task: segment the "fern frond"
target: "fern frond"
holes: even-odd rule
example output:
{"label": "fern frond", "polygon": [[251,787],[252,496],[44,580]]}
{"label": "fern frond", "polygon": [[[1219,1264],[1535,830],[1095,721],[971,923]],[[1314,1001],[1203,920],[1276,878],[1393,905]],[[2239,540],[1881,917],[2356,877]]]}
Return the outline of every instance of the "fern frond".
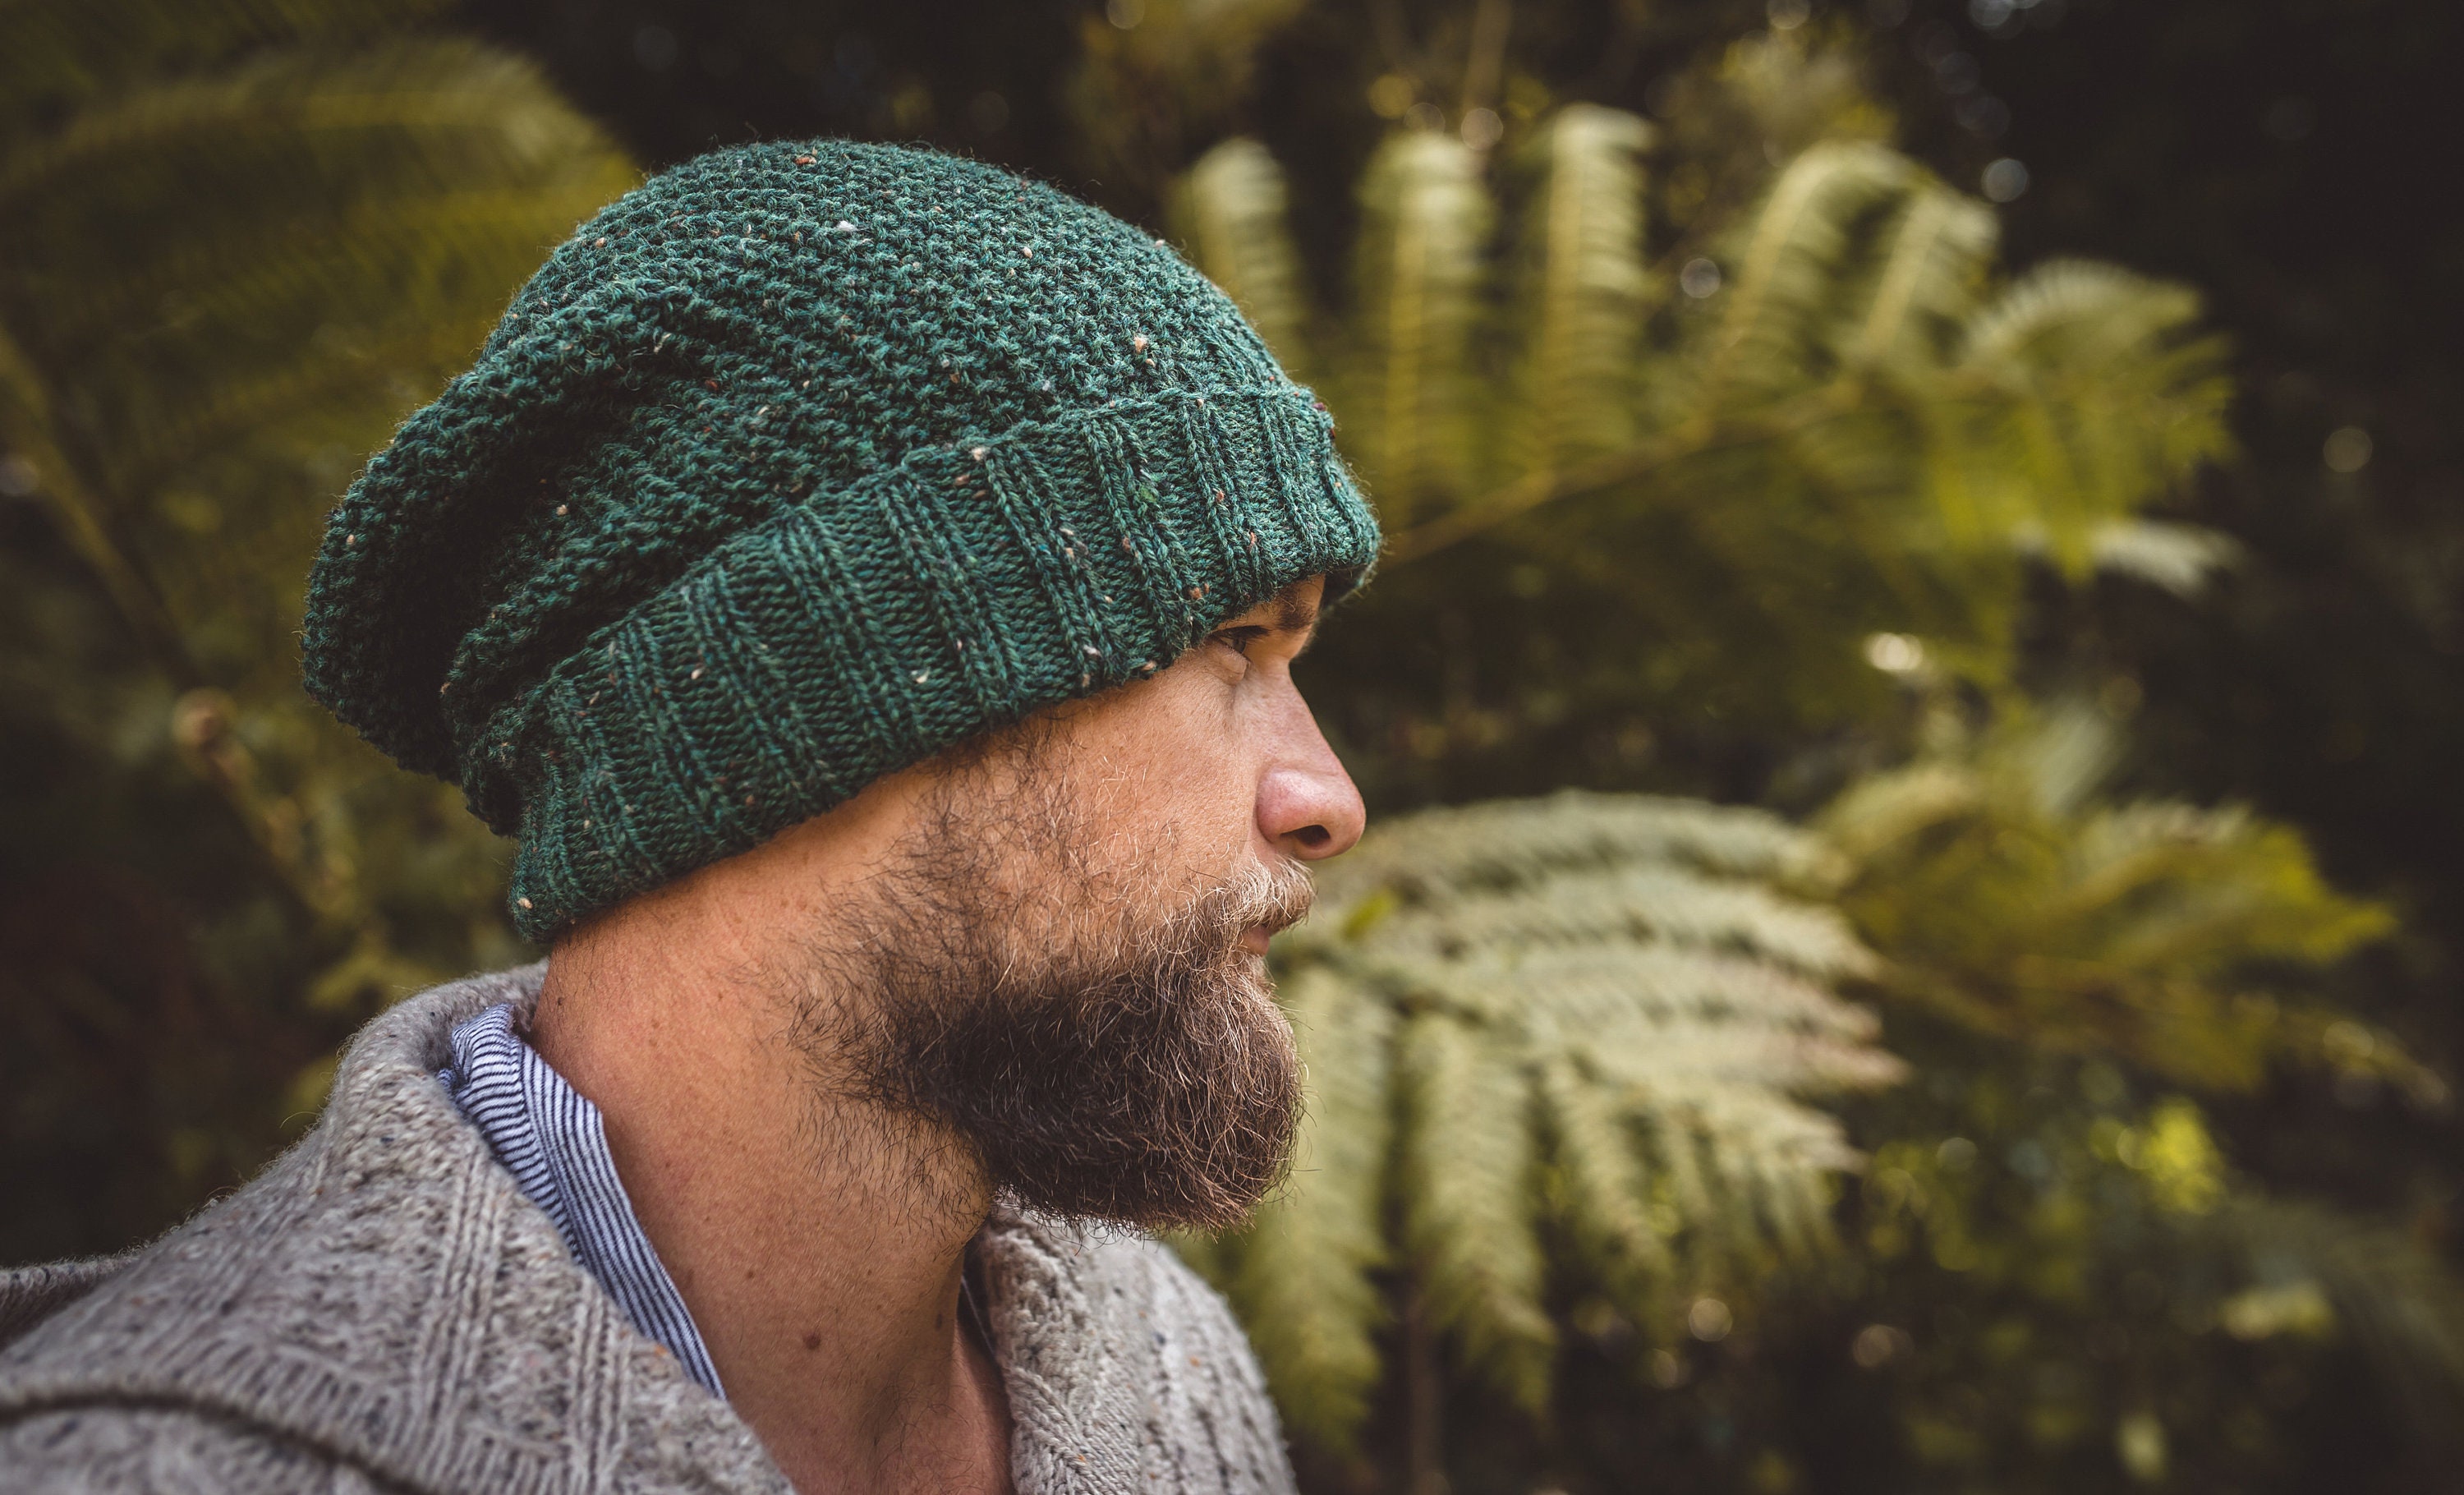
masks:
{"label": "fern frond", "polygon": [[2039,267],[2010,286],[1972,319],[1957,367],[2009,398],[1979,408],[1974,438],[1991,459],[2030,483],[2026,512],[2043,529],[2055,558],[2075,573],[2090,564],[2095,535],[2170,485],[2176,473],[2230,450],[2223,419],[2231,389],[2218,341],[2193,332],[2200,307],[2193,292],[2104,265],[2059,260]]}
{"label": "fern frond", "polygon": [[1283,170],[1264,145],[1249,138],[1234,138],[1208,150],[1177,184],[1171,198],[1172,226],[1177,239],[1187,247],[1195,264],[1240,307],[1292,376],[1306,384],[1312,376],[1308,332],[1311,317],[1300,260],[1289,235]]}
{"label": "fern frond", "polygon": [[1996,245],[1998,225],[1986,206],[1929,181],[1919,181],[1880,236],[1880,253],[1869,292],[1843,323],[1850,331],[1842,350],[1844,363],[1853,368],[1936,363],[1972,308]]}
{"label": "fern frond", "polygon": [[1855,1161],[1836,1120],[1807,1100],[1892,1083],[1901,1066],[1874,1045],[1874,1018],[1832,995],[1828,982],[1872,969],[1872,958],[1827,911],[1783,894],[1769,881],[1827,860],[1805,833],[1760,812],[1636,796],[1567,794],[1424,812],[1383,824],[1326,876],[1322,917],[1277,945],[1286,992],[1329,1118],[1341,1107],[1362,1141],[1326,1167],[1302,1166],[1282,1198],[1226,1247],[1239,1262],[1233,1290],[1276,1385],[1323,1388],[1324,1405],[1300,1412],[1317,1439],[1340,1443],[1363,1401],[1349,1367],[1378,1319],[1361,1300],[1370,1236],[1393,1200],[1396,1235],[1381,1247],[1470,1371],[1530,1408],[1546,1399],[1556,1330],[1545,1308],[1543,1240],[1573,1241],[1578,1275],[1651,1333],[1672,1332],[1679,1295],[1705,1283],[1743,1292],[1774,1264],[1824,1247],[1829,1174]]}
{"label": "fern frond", "polygon": [[1830,843],[1854,863],[1861,864],[1916,838],[1930,828],[1971,812],[1982,802],[1984,791],[1973,773],[1954,763],[1922,760],[1903,769],[1859,780],[1825,809],[1820,824]]}
{"label": "fern frond", "polygon": [[[632,168],[524,62],[465,42],[401,41],[344,55],[272,52],[229,71],[165,82],[98,104],[51,136],[18,145],[0,164],[0,316],[26,361],[79,423],[62,430],[138,563],[158,565],[177,613],[233,658],[281,660],[297,600],[290,583],[268,593],[263,579],[299,575],[339,473],[310,473],[325,452],[363,453],[477,344],[510,291],[575,223],[633,182]],[[154,221],[166,202],[182,204],[182,232],[97,233],[96,226]],[[212,512],[209,539],[161,518],[169,498]]]}
{"label": "fern frond", "polygon": [[1554,868],[1665,862],[1720,876],[1788,881],[1818,868],[1827,852],[1820,839],[1771,815],[1688,800],[1568,789],[1541,800],[1500,801],[1429,809],[1380,824],[1376,834],[1329,868],[1320,885],[1336,903],[1380,885],[1429,896],[1466,889],[1507,885]]}
{"label": "fern frond", "polygon": [[[134,381],[140,389],[213,371],[269,342],[275,357],[289,356],[324,322],[304,320],[312,309],[349,327],[425,319],[442,300],[503,283],[509,263],[535,260],[580,219],[635,179],[601,135],[554,98],[528,64],[463,42],[403,42],[346,58],[277,53],[227,76],[184,80],[134,95],[0,161],[0,201],[10,204],[0,240],[10,319],[36,358],[64,377]],[[166,200],[184,204],[181,233],[94,236],[95,226],[140,221]]]}
{"label": "fern frond", "polygon": [[[1632,1023],[1667,1031],[1695,1026],[1778,1036],[1862,1044],[1876,1036],[1871,1015],[1840,1003],[1824,986],[1767,957],[1688,947],[1663,938],[1637,944],[1611,962],[1591,947],[1529,948],[1450,962],[1446,984],[1488,991],[1500,1008],[1521,1011],[1536,1037],[1573,1047]],[[1773,1073],[1767,1065],[1749,1072]]]}
{"label": "fern frond", "polygon": [[1350,453],[1363,469],[1389,522],[1394,524],[1460,497],[1467,484],[1475,437],[1470,340],[1486,268],[1484,257],[1494,213],[1476,153],[1453,137],[1406,129],[1390,136],[1372,160],[1361,188],[1363,222],[1356,258],[1354,356],[1340,412],[1356,435]]}
{"label": "fern frond", "polygon": [[1706,878],[1671,865],[1643,865],[1603,869],[1584,869],[1532,878],[1511,897],[1484,895],[1404,904],[1375,926],[1378,950],[1393,958],[1455,958],[1474,950],[1580,947],[1615,940],[1656,940],[1676,946],[1739,951],[1792,969],[1832,978],[1863,973],[1868,958],[1841,920],[1825,910],[1798,904],[1753,884]]}
{"label": "fern frond", "polygon": [[2277,1060],[2366,1071],[2428,1097],[2443,1088],[2391,1042],[2343,1019],[2343,1027],[2261,986],[2259,962],[2321,965],[2388,930],[2387,910],[2342,896],[2326,884],[2298,834],[2246,812],[2165,802],[2112,802],[2101,791],[2119,756],[2115,733],[2098,713],[2077,707],[2011,719],[1990,735],[1857,787],[1826,812],[1819,823],[1858,869],[1842,902],[1862,934],[1889,958],[1878,984],[1989,1032],[2021,1034],[2041,1046],[2111,1052],[2183,1082],[2211,1088],[2248,1088]]}
{"label": "fern frond", "polygon": [[1711,330],[1704,372],[1691,396],[1702,408],[1731,398],[1765,398],[1819,381],[1831,363],[1826,333],[1837,318],[1836,286],[1856,247],[1860,221],[1910,186],[1915,172],[1909,160],[1881,146],[1858,143],[1826,143],[1808,149],[1787,165],[1736,239],[1734,275],[1724,311]]}
{"label": "fern frond", "polygon": [[1269,1384],[1295,1432],[1331,1447],[1344,1447],[1364,1415],[1381,1367],[1373,1333],[1383,1324],[1384,1308],[1367,1273],[1388,1258],[1380,1215],[1392,1114],[1388,1064],[1396,1015],[1388,1005],[1364,999],[1334,972],[1320,966],[1300,973],[1282,988],[1309,1079],[1310,1102],[1293,1155],[1291,1182],[1261,1207],[1240,1241],[1224,1286],[1246,1324]]}
{"label": "fern frond", "polygon": [[1641,1315],[1642,1326],[1653,1329],[1666,1322],[1673,1264],[1670,1241],[1678,1223],[1672,1211],[1664,1214],[1665,1228],[1654,1220],[1649,1178],[1631,1119],[1568,1059],[1557,1059],[1540,1066],[1537,1091],[1547,1134],[1548,1182],[1551,1209],[1593,1275],[1609,1287],[1616,1300],[1662,1309]]}
{"label": "fern frond", "polygon": [[2069,895],[2050,912],[2095,919],[2110,956],[2138,970],[2212,973],[2218,953],[2237,950],[2247,959],[2279,958],[2313,963],[2326,960],[2390,927],[2387,911],[2343,900],[2324,883],[2299,834],[2237,809],[2211,810],[2159,801],[2101,808],[2081,824],[2068,862]]}
{"label": "fern frond", "polygon": [[1402,1243],[1415,1265],[1426,1311],[1435,1324],[1452,1333],[1467,1368],[1535,1414],[1546,1404],[1556,1335],[1541,1301],[1546,1264],[1532,1223],[1531,1196],[1536,1183],[1527,1081],[1517,1066],[1482,1033],[1447,1017],[1429,1013],[1405,1022],[1395,1054],[1402,1101],[1411,1123],[1401,1141]]}
{"label": "fern frond", "polygon": [[1527,213],[1518,293],[1527,341],[1518,390],[1525,426],[1518,461],[1527,470],[1552,467],[1624,446],[1635,433],[1638,363],[1649,303],[1644,255],[1643,184],[1639,154],[1650,139],[1648,126],[1635,115],[1579,103],[1560,110],[1540,132],[1530,164],[1542,180]]}
{"label": "fern frond", "polygon": [[1633,1108],[1652,1135],[1652,1154],[1675,1187],[1672,1197],[1694,1201],[1680,1212],[1686,1224],[1685,1253],[1697,1283],[1737,1292],[1777,1265],[1808,1260],[1835,1243],[1829,1222],[1832,1175],[1859,1161],[1829,1118],[1755,1088],[1729,1087],[1697,1091],[1647,1092],[1651,1104]]}

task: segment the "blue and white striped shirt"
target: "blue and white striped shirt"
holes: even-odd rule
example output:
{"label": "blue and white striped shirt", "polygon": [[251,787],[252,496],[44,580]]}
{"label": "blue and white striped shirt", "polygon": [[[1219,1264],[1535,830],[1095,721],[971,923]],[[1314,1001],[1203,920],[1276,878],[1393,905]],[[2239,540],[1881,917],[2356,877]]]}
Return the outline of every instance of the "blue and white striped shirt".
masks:
{"label": "blue and white striped shirt", "polygon": [[576,1259],[608,1292],[639,1331],[675,1355],[691,1377],[715,1395],[725,1396],[707,1348],[675,1285],[641,1227],[615,1168],[599,1108],[569,1086],[515,1030],[513,1005],[501,1002],[465,1021],[451,1031],[452,1066],[439,1074],[454,1103],[476,1127],[525,1195],[549,1216]]}

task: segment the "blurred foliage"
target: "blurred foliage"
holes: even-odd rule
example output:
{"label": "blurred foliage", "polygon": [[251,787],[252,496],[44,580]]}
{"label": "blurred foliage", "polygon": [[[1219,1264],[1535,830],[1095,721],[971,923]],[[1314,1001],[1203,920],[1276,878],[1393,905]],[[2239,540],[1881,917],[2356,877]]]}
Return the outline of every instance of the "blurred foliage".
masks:
{"label": "blurred foliage", "polygon": [[397,774],[303,697],[294,645],[305,572],[326,508],[366,452],[473,353],[514,287],[570,226],[632,181],[630,165],[517,59],[461,41],[395,34],[432,6],[150,5],[14,5],[0,24],[0,440],[8,451],[8,571],[7,849],[0,870],[8,1216],[0,1250],[11,1257],[111,1245],[253,1168],[289,1117],[315,1110],[335,1040],[386,998],[517,949],[495,908],[501,852],[441,786]]}
{"label": "blurred foliage", "polygon": [[[1863,980],[1920,1082],[1846,1109],[1871,1159],[1842,1210],[1847,1252],[1754,1252],[1712,1265],[1672,1250],[1620,1278],[1587,1198],[1643,1200],[1667,1173],[1649,1084],[1628,1092],[1622,1149],[1567,1151],[1551,1012],[1587,990],[1476,916],[1436,914],[1454,949],[1435,970],[1378,964],[1375,921],[1286,953],[1325,1113],[1311,1136],[1328,1157],[1244,1236],[1199,1252],[1247,1315],[1322,1485],[1612,1488],[1639,1466],[1671,1488],[1788,1488],[1849,1463],[1859,1484],[2050,1489],[2164,1481],[2185,1468],[2248,1487],[2306,1487],[2285,1412],[2340,1354],[2416,1407],[2387,1464],[2426,1467],[2456,1408],[2447,1352],[2464,1333],[2437,1258],[2371,1220],[2277,1202],[2233,1170],[2194,1090],[2225,1101],[2305,1071],[2441,1106],[2439,1078],[2318,991],[2320,971],[2393,923],[2325,886],[2297,833],[2239,810],[2107,798],[2123,710],[2028,703],[2023,632],[2041,596],[2106,576],[2192,598],[2237,558],[2222,537],[2144,517],[2229,450],[2224,356],[2188,290],[2082,260],[2000,273],[1993,212],[1893,150],[1847,33],[1802,25],[1753,35],[1664,78],[1654,122],[1552,94],[1472,51],[1459,77],[1390,72],[1369,81],[1366,110],[1395,121],[1363,162],[1349,245],[1312,264],[1275,153],[1242,136],[1208,148],[1160,198],[1176,236],[1324,397],[1394,536],[1382,575],[1315,653],[1310,688],[1376,802],[1455,800],[1577,782],[1745,790],[1825,809],[1793,888],[1841,909],[1881,961]],[[1363,845],[1361,874],[1445,885],[1484,834],[1512,844],[1518,809],[1490,806],[1405,822]],[[1650,942],[1584,950],[1650,990]],[[1687,1049],[1605,1029],[1589,1049],[1669,1060]],[[1854,1419],[1832,1421],[1837,1381],[1887,1374]],[[1430,1081],[1456,1026],[1481,1034],[1434,1102]],[[1735,1204],[1700,1195],[1679,1231],[1720,1234]],[[1764,1154],[1744,1132],[1697,1151],[1733,1169]],[[1804,1078],[1777,1062],[1752,1078],[1778,1106]],[[1762,1008],[1730,995],[1710,1022],[1750,1031]],[[1482,36],[1478,5],[1455,8],[1433,34]],[[1616,1184],[1563,1182],[1601,1155],[1624,1170]],[[1479,899],[1572,894],[1473,880]],[[2347,1322],[2413,1325],[2414,1339],[2343,1330]],[[1087,116],[1089,134],[1147,128],[1138,118]],[[1812,1358],[1809,1386],[1760,1358]]]}
{"label": "blurred foliage", "polygon": [[2072,705],[2035,718],[2013,710],[1977,742],[1951,720],[1937,723],[1945,742],[1904,767],[1861,780],[1823,813],[1818,825],[1857,868],[1840,898],[1851,918],[1899,959],[1891,983],[1900,995],[1981,1032],[2052,1050],[2113,1055],[2176,1084],[2239,1090],[2260,1085],[2274,1063],[2307,1064],[2395,1083],[2424,1106],[2445,1101],[2442,1082],[2402,1055],[2394,1039],[2315,1005],[2289,1004],[2248,983],[2255,968],[2323,965],[2392,926],[2386,910],[2351,902],[2324,887],[2299,835],[2237,809],[2205,810],[2173,802],[2106,802],[2098,793],[2119,758],[2119,732],[2094,708]]}
{"label": "blurred foliage", "polygon": [[1386,580],[1330,639],[1320,664],[1334,726],[1396,780],[1373,787],[1419,799],[1612,777],[1659,737],[1795,737],[1877,718],[1895,697],[1890,676],[1863,666],[1873,634],[1922,638],[1938,666],[1989,689],[2009,680],[2029,556],[2042,554],[2074,577],[2103,563],[2194,585],[2207,543],[2135,517],[2225,444],[2218,345],[2197,333],[2192,295],[2104,265],[2055,261],[2006,282],[1992,272],[1992,213],[1870,137],[1882,123],[1834,50],[1800,32],[1740,44],[1686,82],[1667,129],[1591,104],[1539,112],[1485,153],[1459,135],[1405,123],[1369,160],[1346,302],[1331,315],[1311,301],[1281,217],[1286,192],[1263,146],[1236,138],[1198,160],[1174,196],[1181,239],[1327,399],[1393,534]]}
{"label": "blurred foliage", "polygon": [[[830,3],[539,7],[502,0],[457,11],[550,55],[590,106],[669,157],[744,132],[838,129],[974,148],[1059,176],[1177,238],[1327,398],[1397,541],[1382,575],[1310,656],[1307,684],[1378,812],[1378,829],[1327,878],[1323,917],[1278,946],[1316,1098],[1292,1184],[1240,1235],[1184,1244],[1246,1315],[1313,1488],[1411,1490],[1787,1490],[2440,1489],[2464,1401],[2464,1294],[2431,1231],[2288,1192],[2236,1152],[2236,1116],[2311,1089],[2416,1123],[2444,1104],[2442,1081],[2331,982],[2394,918],[2330,887],[2288,826],[2138,790],[2122,732],[2143,693],[2101,662],[2111,603],[2211,612],[2250,558],[2178,517],[2203,463],[2229,462],[2227,354],[2185,287],[2084,260],[1999,265],[2000,215],[1970,195],[1975,65],[1941,19],[1905,29],[1906,59],[1834,18],[1745,0],[1109,0],[872,14]],[[116,1247],[248,1173],[319,1100],[334,1044],[381,1000],[430,976],[515,957],[496,910],[500,854],[441,789],[395,776],[297,697],[291,631],[317,520],[365,452],[468,356],[522,274],[632,171],[524,62],[429,32],[445,8],[413,0],[196,5],[35,0],[0,12],[0,748],[1,1257]],[[1873,57],[1957,95],[1968,143],[1912,157],[1869,76]],[[2050,5],[1969,8],[2000,36],[2049,24]]]}
{"label": "blurred foliage", "polygon": [[2337,1352],[2365,1358],[2376,1382],[2415,1402],[2415,1449],[2443,1450],[2458,1387],[2451,1358],[2464,1339],[2455,1284],[2435,1256],[2373,1220],[2277,1199],[2232,1166],[2194,1090],[2220,1101],[2305,1067],[2353,1085],[2395,1087],[2424,1110],[2444,1105],[2445,1086],[2381,1033],[2306,994],[2321,967],[2387,929],[2387,914],[2325,887],[2297,836],[2244,812],[2108,797],[2118,735],[2101,711],[2064,703],[2035,712],[2010,708],[1980,731],[1942,709],[1913,762],[1851,786],[1815,822],[1847,868],[1836,883],[1840,905],[1884,959],[1871,991],[1894,1014],[1893,1045],[1924,1078],[1871,1106],[1854,1131],[1873,1151],[1848,1219],[1863,1251],[1857,1287],[1833,1302],[1869,1319],[1847,1348],[1864,1370],[1900,1364],[1893,1397],[1913,1462],[1998,1488],[2062,1490],[2182,1467],[2242,1488],[2302,1488],[2319,1474],[2299,1464],[2283,1426]]}
{"label": "blurred foliage", "polygon": [[1081,14],[1077,26],[1083,61],[1072,75],[1067,99],[1092,173],[1151,192],[1160,189],[1199,145],[1220,131],[1251,88],[1258,48],[1305,10],[1305,0],[1121,0],[1119,5]]}
{"label": "blurred foliage", "polygon": [[[1639,1462],[1669,1488],[1731,1489],[1809,1477],[1862,1441],[1874,1487],[1932,1478],[2054,1492],[2188,1468],[2250,1488],[2307,1488],[2293,1413],[2349,1358],[2393,1394],[2411,1448],[2443,1455],[2464,1388],[2464,1289],[2421,1243],[2368,1220],[2277,1198],[2233,1168],[2191,1089],[2229,1095],[2304,1066],[2440,1106],[2445,1088],[2387,1037],[2300,994],[2311,972],[2386,929],[2387,914],[2326,888],[2296,837],[2245,813],[2105,797],[2116,735],[2101,714],[2012,709],[1977,731],[1946,706],[1914,761],[1854,785],[1805,832],[1757,811],[1584,793],[1422,812],[1385,823],[1325,877],[1325,916],[1278,948],[1316,1100],[1290,1184],[1241,1235],[1184,1246],[1243,1312],[1318,1485],[1506,1488],[1538,1471],[1568,1489],[1614,1488]],[[1843,982],[1892,1014],[1892,1058],[1866,1045],[1872,1026],[1830,991]],[[1857,1095],[1846,1133],[1805,1100]],[[1834,1216],[1828,1178],[1858,1176]]]}
{"label": "blurred foliage", "polygon": [[1321,914],[1281,946],[1282,982],[1317,1095],[1291,1183],[1243,1234],[1192,1253],[1213,1269],[1254,1331],[1270,1381],[1301,1434],[1349,1447],[1380,1374],[1373,1335],[1392,1320],[1405,1328],[1404,1375],[1433,1382],[1441,1337],[1466,1375],[1535,1414],[1550,1404],[1558,1333],[1551,1307],[1573,1292],[1586,1320],[1618,1314],[1664,1337],[1700,1294],[1749,1289],[1780,1263],[1803,1260],[1829,1244],[1833,1173],[1854,1159],[1835,1118],[1802,1103],[1896,1081],[1900,1065],[1871,1046],[1874,1019],[1832,995],[1832,986],[1875,965],[1837,914],[1772,890],[1818,852],[1811,837],[1770,815],[1692,802],[1570,792],[1547,799],[1423,811],[1386,824],[1323,878]]}

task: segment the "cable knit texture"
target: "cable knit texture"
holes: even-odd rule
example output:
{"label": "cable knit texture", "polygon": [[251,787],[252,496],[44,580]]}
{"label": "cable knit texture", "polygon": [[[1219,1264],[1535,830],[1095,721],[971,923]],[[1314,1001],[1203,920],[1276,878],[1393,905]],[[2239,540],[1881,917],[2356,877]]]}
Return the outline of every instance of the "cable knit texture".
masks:
{"label": "cable knit texture", "polygon": [[[0,1491],[28,1492],[248,1491],[253,1495],[380,1490],[426,1495],[523,1495],[527,1492],[788,1492],[750,1428],[630,1326],[436,1084],[455,1022],[497,1001],[535,1001],[539,967],[443,986],[394,1008],[354,1041],[319,1127],[256,1180],[145,1249],[111,1260],[0,1272]],[[992,1337],[1012,1410],[1014,1482],[1018,1492],[1288,1492],[1292,1479],[1259,1373],[1224,1305],[1156,1243],[1005,1213],[979,1240]]]}
{"label": "cable knit texture", "polygon": [[1287,378],[1232,304],[1163,243],[1061,193],[979,164],[911,149],[819,141],[731,148],[657,176],[580,229],[520,293],[473,369],[407,423],[333,514],[310,584],[304,656],[310,692],[404,765],[458,781],[494,829],[521,838],[512,889],[517,924],[541,941],[597,910],[758,842],[984,728],[1155,671],[1218,624],[1304,578],[1326,573],[1336,596],[1365,573],[1379,544],[1376,524],[1334,452],[1325,407]]}

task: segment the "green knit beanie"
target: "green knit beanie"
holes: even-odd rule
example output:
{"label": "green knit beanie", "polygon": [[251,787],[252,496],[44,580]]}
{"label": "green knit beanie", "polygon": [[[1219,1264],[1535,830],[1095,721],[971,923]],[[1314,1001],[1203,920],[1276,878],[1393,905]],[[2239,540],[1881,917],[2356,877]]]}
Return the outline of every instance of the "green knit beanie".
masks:
{"label": "green knit beanie", "polygon": [[457,781],[491,827],[520,839],[512,890],[517,926],[534,939],[762,840],[985,728],[1151,674],[1228,618],[1315,574],[1342,593],[1375,560],[1378,528],[1332,449],[1325,408],[1287,378],[1229,301],[1161,242],[1067,196],[988,166],[920,151],[824,141],[722,150],[651,179],[582,228],[523,288],[472,369],[407,421],[335,510],[309,583],[304,665],[309,692],[405,766]]}

